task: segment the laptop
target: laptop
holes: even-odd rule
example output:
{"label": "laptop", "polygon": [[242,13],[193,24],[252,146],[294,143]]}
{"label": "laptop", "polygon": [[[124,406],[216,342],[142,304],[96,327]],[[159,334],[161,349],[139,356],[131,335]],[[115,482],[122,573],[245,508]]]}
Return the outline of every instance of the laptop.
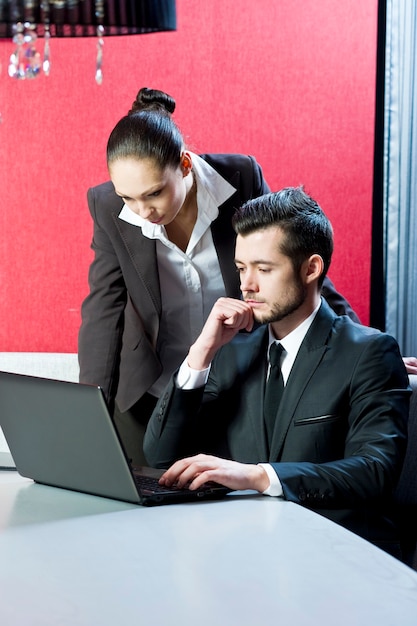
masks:
{"label": "laptop", "polygon": [[209,499],[223,498],[231,490],[216,483],[208,483],[197,490],[161,487],[157,482],[164,470],[147,467],[133,467],[129,461],[112,420],[101,388],[97,386],[0,371],[0,425],[19,474],[42,484],[142,505],[157,505]]}

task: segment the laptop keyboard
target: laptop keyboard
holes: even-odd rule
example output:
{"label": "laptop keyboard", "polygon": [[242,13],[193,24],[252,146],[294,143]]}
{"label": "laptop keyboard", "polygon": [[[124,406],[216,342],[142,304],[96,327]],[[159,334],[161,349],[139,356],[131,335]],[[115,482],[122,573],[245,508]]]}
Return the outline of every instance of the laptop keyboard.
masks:
{"label": "laptop keyboard", "polygon": [[135,474],[134,475],[134,479],[137,485],[142,491],[144,490],[153,492],[158,493],[174,491],[179,491],[180,489],[175,486],[164,486],[160,485],[157,478]]}

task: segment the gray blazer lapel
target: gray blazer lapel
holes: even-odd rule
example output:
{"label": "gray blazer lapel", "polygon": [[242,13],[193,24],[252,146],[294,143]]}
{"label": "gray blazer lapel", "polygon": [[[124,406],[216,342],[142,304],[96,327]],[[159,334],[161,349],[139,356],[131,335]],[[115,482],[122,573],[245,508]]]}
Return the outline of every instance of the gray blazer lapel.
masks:
{"label": "gray blazer lapel", "polygon": [[156,240],[148,238],[142,235],[139,227],[130,224],[118,218],[118,215],[113,214],[113,218],[117,229],[126,248],[133,265],[154,307],[156,312],[159,316],[161,309],[161,297],[159,285],[159,280],[156,260]]}

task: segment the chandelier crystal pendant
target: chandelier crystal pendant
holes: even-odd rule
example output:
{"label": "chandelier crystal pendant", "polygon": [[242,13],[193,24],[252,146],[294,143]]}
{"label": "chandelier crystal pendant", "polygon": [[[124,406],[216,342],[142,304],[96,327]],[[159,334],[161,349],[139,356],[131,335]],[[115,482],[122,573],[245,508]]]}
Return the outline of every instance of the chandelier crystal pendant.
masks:
{"label": "chandelier crystal pendant", "polygon": [[[39,75],[42,69],[42,58],[37,46],[37,38],[36,27],[28,22],[24,24],[20,22],[15,25],[15,34],[13,38],[14,50],[10,56],[8,69],[9,77],[19,79],[34,78]],[[45,61],[47,69],[46,75],[49,75],[49,53],[48,56],[48,61]],[[45,39],[45,48],[46,44],[47,39]]]}
{"label": "chandelier crystal pendant", "polygon": [[[176,15],[175,0],[0,0],[0,39],[11,38],[13,46],[8,65],[8,75],[14,79],[33,79],[42,74],[48,76],[51,69],[51,37],[97,37],[96,82],[100,85],[103,79],[103,58],[104,36],[129,35],[176,30]],[[43,47],[40,41],[43,37]]]}

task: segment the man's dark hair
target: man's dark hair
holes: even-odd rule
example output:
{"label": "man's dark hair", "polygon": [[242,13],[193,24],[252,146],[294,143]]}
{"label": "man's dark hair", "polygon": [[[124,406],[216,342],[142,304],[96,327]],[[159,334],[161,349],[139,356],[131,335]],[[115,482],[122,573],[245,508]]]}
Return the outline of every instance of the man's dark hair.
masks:
{"label": "man's dark hair", "polygon": [[333,230],[329,220],[316,201],[307,194],[302,186],[299,187],[288,187],[276,192],[272,192],[248,201],[235,211],[232,222],[235,232],[240,235],[244,236],[259,230],[266,229],[271,226],[278,226],[285,233],[285,238],[280,248],[280,252],[291,259],[295,272],[299,272],[304,261],[313,254],[317,254],[322,257],[324,264],[324,269],[319,282],[320,287],[329,268],[333,251]]}

